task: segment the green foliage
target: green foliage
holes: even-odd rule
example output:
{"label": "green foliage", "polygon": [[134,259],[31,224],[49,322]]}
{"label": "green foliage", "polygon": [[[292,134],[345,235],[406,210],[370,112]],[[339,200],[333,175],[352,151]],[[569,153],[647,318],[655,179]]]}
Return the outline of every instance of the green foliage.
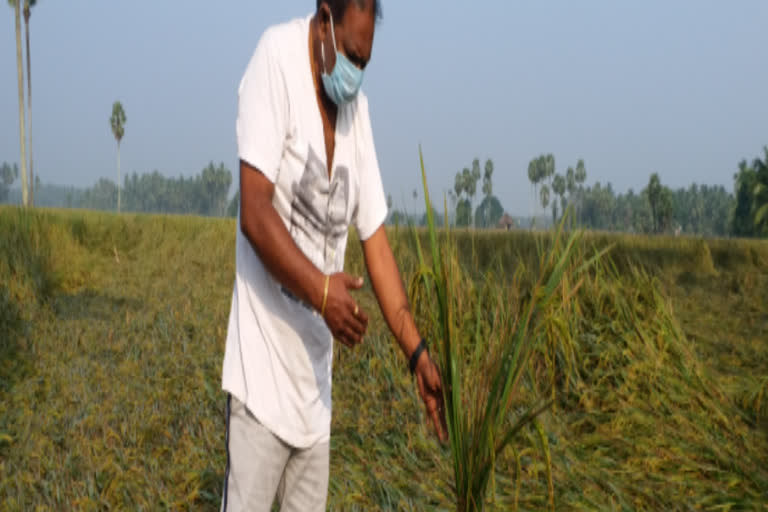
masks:
{"label": "green foliage", "polygon": [[[438,227],[446,227],[444,215],[439,213],[436,209],[433,208],[431,214],[432,217],[435,223]],[[425,211],[426,212],[422,215],[418,224],[419,227],[424,227],[428,226],[429,222],[429,214]]]}
{"label": "green foliage", "polygon": [[734,212],[731,222],[731,228],[734,235],[744,237],[768,237],[768,145],[764,150],[764,161],[757,157],[750,166],[745,159],[739,163],[739,170],[734,176],[736,195]]}
{"label": "green foliage", "polygon": [[456,206],[456,222],[457,226],[471,226],[476,227],[479,223],[478,219],[472,219],[472,208],[477,190],[477,185],[482,176],[483,181],[482,186],[482,194],[487,197],[492,195],[493,190],[492,177],[494,170],[494,166],[492,160],[488,159],[485,164],[484,170],[481,175],[480,160],[476,157],[473,161],[471,171],[469,168],[465,168],[455,176],[453,193],[455,194]]}
{"label": "green foliage", "polygon": [[[23,0],[24,2],[24,8],[27,9],[36,5],[37,1],[38,0]],[[17,4],[18,0],[8,0],[8,5],[13,8]]]}
{"label": "green foliage", "polygon": [[482,228],[491,228],[496,227],[504,212],[504,210],[500,202],[496,196],[491,195],[485,197],[475,211],[475,218],[477,221],[477,227]]}
{"label": "green foliage", "polygon": [[758,158],[754,159],[753,166],[755,173],[755,185],[753,190],[752,207],[755,235],[762,237],[768,237],[768,145],[764,149],[764,158],[762,161]]}
{"label": "green foliage", "polygon": [[393,210],[390,214],[386,224],[393,226],[404,226],[411,225],[415,224],[415,220],[403,210]]}
{"label": "green foliage", "polygon": [[647,188],[647,195],[651,210],[653,225],[653,231],[657,233],[664,230],[661,228],[663,214],[662,211],[662,198],[663,190],[658,173],[653,173],[650,178]]}
{"label": "green foliage", "polygon": [[492,177],[494,170],[494,165],[492,160],[488,159],[485,165],[483,179],[483,195],[488,197],[493,195],[493,190]]}
{"label": "green foliage", "polygon": [[[210,163],[199,174],[190,178],[168,178],[155,171],[150,174],[139,175],[135,173],[126,176],[123,188],[124,202],[123,209],[128,211],[150,213],[192,214],[210,216],[222,216],[229,215],[238,203],[239,195],[229,202],[227,197],[232,180],[231,172],[221,163],[217,166]],[[117,186],[110,180],[102,178],[93,187],[72,195],[70,199],[74,198],[74,205],[83,208],[106,210],[114,209],[117,197]]]}
{"label": "green foliage", "polygon": [[[556,174],[552,182],[552,189],[555,195],[559,197],[562,208],[561,212],[565,214],[566,200],[565,195],[567,187],[566,178],[560,174]],[[556,198],[552,201],[553,211],[553,223],[556,223],[558,219],[558,209],[557,211],[558,202]]]}
{"label": "green foliage", "polygon": [[473,199],[477,191],[477,184],[481,177],[480,159],[476,158],[472,161],[471,179],[471,183],[467,190],[469,196],[471,201]]}
{"label": "green foliage", "polygon": [[238,217],[240,206],[240,190],[239,187],[229,204],[227,208],[227,216],[236,218]]}
{"label": "green foliage", "polygon": [[119,145],[125,133],[126,114],[120,101],[114,101],[112,109],[112,113],[109,120],[111,130],[115,139]]}
{"label": "green foliage", "polygon": [[721,186],[693,185],[673,191],[661,185],[660,194],[656,199],[659,203],[654,227],[654,220],[648,188],[637,194],[631,189],[625,194],[615,194],[610,183],[603,187],[599,182],[594,185],[577,190],[571,202],[576,208],[576,219],[578,224],[591,229],[632,232],[636,233],[671,232],[679,226],[684,233],[711,236],[726,236],[730,234],[730,228],[728,220],[734,205],[734,198]]}
{"label": "green foliage", "polygon": [[692,184],[688,189],[681,188],[673,191],[673,214],[675,222],[679,225],[685,233],[694,233],[706,236],[725,236],[730,234],[729,220],[732,214],[735,205],[734,197],[726,191],[723,186],[713,186]]}
{"label": "green foliage", "polygon": [[550,198],[550,190],[549,188],[546,184],[541,186],[540,192],[540,196],[541,204],[543,209],[546,209],[549,204]]}
{"label": "green foliage", "polygon": [[579,158],[575,172],[575,181],[578,186],[582,186],[586,182],[587,176],[587,172],[585,166],[584,160]]}
{"label": "green foliage", "polygon": [[471,207],[471,203],[469,199],[460,199],[457,205],[455,222],[457,227],[469,227],[471,224],[472,214]]}
{"label": "green foliage", "polygon": [[573,196],[576,190],[576,183],[575,172],[573,167],[569,167],[567,170],[565,181],[566,179],[566,189],[569,196]]}
{"label": "green foliage", "polygon": [[86,190],[82,197],[80,206],[86,208],[100,210],[111,210],[115,209],[117,202],[117,198],[118,192],[116,184],[111,180],[104,178],[100,178],[94,186]]}
{"label": "green foliage", "polygon": [[[549,204],[550,196],[549,187],[555,174],[555,157],[551,154],[543,154],[529,161],[528,172],[528,177],[534,187],[534,192],[536,201],[540,201],[545,210]],[[540,183],[543,183],[541,191],[537,194],[536,190]]]}
{"label": "green foliage", "polygon": [[0,165],[0,202],[6,201],[8,197],[9,188],[18,177],[19,172],[18,167],[15,163],[13,166],[4,161],[1,167]]}

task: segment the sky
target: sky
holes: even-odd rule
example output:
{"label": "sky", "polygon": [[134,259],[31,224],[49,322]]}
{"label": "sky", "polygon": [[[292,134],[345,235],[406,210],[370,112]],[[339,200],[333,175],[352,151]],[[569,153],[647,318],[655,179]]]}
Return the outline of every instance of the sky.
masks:
{"label": "sky", "polygon": [[[720,184],[731,190],[738,161],[758,157],[768,141],[768,3],[764,0],[715,1],[697,0],[616,2],[612,0],[509,1],[422,1],[382,0],[384,18],[376,30],[373,53],[364,81],[384,185],[397,207],[417,210],[411,191],[421,189],[417,148],[423,148],[431,193],[440,197],[452,188],[455,174],[476,158],[494,160],[493,190],[509,213],[523,216],[533,211],[531,187],[527,177],[528,161],[542,153],[554,153],[558,173],[584,158],[589,182],[611,183],[616,191],[642,190],[652,172],[659,172],[663,183],[675,188],[695,183]],[[108,124],[112,102],[120,99],[128,116],[121,151],[123,173],[159,171],[170,176],[198,174],[210,161],[226,163],[236,180],[237,156],[235,133],[238,83],[265,27],[314,12],[315,0],[202,2],[198,0],[42,1],[33,11],[31,23],[34,152],[36,173],[47,183],[90,186],[100,177],[116,178],[116,144]],[[0,35],[0,161],[19,162],[18,94],[13,10],[2,3]]]}

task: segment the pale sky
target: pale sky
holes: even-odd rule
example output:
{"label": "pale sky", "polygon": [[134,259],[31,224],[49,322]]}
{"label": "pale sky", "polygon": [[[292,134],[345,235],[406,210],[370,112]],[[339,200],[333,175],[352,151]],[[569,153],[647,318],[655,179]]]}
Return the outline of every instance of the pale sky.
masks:
{"label": "pale sky", "polygon": [[[764,0],[713,1],[697,0],[626,2],[608,1],[382,1],[384,18],[376,33],[373,58],[362,85],[368,97],[384,186],[398,205],[414,209],[411,191],[419,186],[418,143],[423,145],[433,195],[452,188],[454,174],[477,158],[495,160],[494,191],[508,212],[525,216],[531,208],[527,163],[540,153],[554,153],[559,173],[584,157],[590,181],[612,182],[617,191],[643,188],[651,172],[659,172],[664,183],[677,188],[692,183],[723,184],[731,191],[738,160],[759,156],[768,140],[768,3]],[[113,100],[121,100],[128,116],[122,150],[122,172],[161,172],[172,176],[198,174],[209,161],[223,161],[235,174],[237,167],[235,132],[237,85],[264,28],[314,11],[315,0],[249,1],[41,1],[31,16],[35,167],[44,182],[89,186],[102,176],[116,179],[116,146],[108,125]],[[0,42],[0,161],[19,162],[18,111],[13,10],[2,4]]]}

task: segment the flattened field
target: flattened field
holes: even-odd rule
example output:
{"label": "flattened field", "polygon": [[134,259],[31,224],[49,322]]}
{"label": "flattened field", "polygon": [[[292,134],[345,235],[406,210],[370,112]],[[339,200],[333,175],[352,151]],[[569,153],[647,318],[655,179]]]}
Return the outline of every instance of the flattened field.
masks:
{"label": "flattened field", "polygon": [[[234,273],[234,220],[111,214],[77,211],[31,211],[0,207],[0,508],[4,510],[218,510],[225,465],[224,395],[220,390],[220,373]],[[507,510],[768,510],[768,242],[588,234],[582,241],[584,252],[614,244],[604,261],[570,297],[572,315],[553,320],[551,341],[559,347],[536,360],[544,378],[552,378],[554,403],[537,424],[521,432],[497,463],[488,509]],[[430,434],[403,356],[397,352],[367,284],[359,300],[373,318],[364,346],[351,351],[337,345],[334,358],[334,406],[329,510],[453,510],[453,471],[447,451]],[[499,287],[520,268],[528,269],[519,291],[536,271],[536,235],[523,232],[455,233],[465,271],[480,283],[493,274]],[[415,278],[416,262],[412,233],[393,229],[389,234],[407,284]],[[348,271],[364,273],[359,244],[351,240],[347,255]]]}

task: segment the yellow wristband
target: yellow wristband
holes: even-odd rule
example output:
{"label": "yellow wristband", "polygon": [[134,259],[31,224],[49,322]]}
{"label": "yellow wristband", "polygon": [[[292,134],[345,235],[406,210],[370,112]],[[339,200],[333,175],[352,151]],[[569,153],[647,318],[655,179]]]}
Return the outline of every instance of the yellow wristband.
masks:
{"label": "yellow wristband", "polygon": [[331,276],[327,275],[325,281],[323,297],[321,309],[321,316],[325,317],[324,316],[325,309],[326,305],[327,297],[329,286],[329,281],[330,277]]}

